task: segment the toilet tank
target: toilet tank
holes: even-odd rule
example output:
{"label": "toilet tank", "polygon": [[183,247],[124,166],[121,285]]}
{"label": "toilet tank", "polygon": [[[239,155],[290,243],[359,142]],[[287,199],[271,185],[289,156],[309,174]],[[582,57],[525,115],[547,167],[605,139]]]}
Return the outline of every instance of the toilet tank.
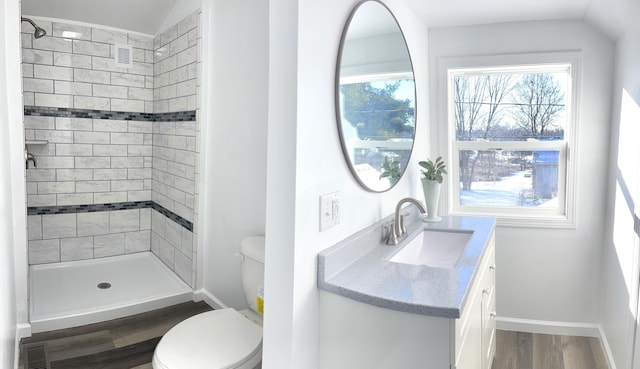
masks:
{"label": "toilet tank", "polygon": [[265,238],[261,236],[247,237],[241,241],[241,252],[243,256],[242,269],[242,281],[246,299],[250,309],[258,313],[262,314],[263,311],[262,306],[264,279],[265,242]]}

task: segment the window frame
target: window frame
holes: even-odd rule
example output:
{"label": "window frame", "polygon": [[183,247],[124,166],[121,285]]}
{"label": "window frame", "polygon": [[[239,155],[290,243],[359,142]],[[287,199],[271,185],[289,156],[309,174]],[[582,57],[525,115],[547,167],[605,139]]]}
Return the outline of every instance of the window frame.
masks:
{"label": "window frame", "polygon": [[[579,51],[554,52],[461,57],[443,57],[438,59],[438,85],[437,90],[438,102],[437,121],[442,123],[436,125],[433,137],[439,138],[439,142],[433,142],[433,147],[443,152],[448,165],[447,185],[442,188],[447,201],[443,202],[444,212],[453,215],[488,216],[496,217],[500,226],[560,228],[576,228],[576,192],[578,140],[578,117],[580,96],[582,56],[580,50]],[[496,71],[511,71],[517,72],[543,70],[566,65],[569,69],[569,80],[566,93],[567,104],[565,134],[563,141],[539,141],[532,144],[528,142],[498,141],[489,142],[457,141],[455,129],[455,116],[453,100],[453,74],[461,75],[465,71],[484,69]],[[553,209],[545,208],[503,207],[460,205],[458,152],[465,149],[480,149],[497,148],[507,151],[529,151],[527,148],[559,150],[558,187],[564,186],[564,191],[559,191],[558,202],[563,205]]]}

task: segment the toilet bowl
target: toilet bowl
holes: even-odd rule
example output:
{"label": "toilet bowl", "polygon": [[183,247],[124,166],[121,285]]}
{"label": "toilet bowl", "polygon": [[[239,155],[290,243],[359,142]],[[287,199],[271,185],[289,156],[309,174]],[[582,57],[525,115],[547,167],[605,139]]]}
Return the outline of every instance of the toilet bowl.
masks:
{"label": "toilet bowl", "polygon": [[230,308],[220,309],[198,314],[181,322],[169,330],[158,343],[154,352],[152,363],[153,369],[253,369],[260,364],[262,351],[262,290],[264,278],[264,237],[248,237],[241,242],[243,286],[249,309],[240,311]]}
{"label": "toilet bowl", "polygon": [[252,369],[261,361],[262,335],[262,327],[248,319],[239,312],[233,309],[220,309],[196,315],[183,321],[171,329],[161,340],[155,350],[152,363],[154,369]]}

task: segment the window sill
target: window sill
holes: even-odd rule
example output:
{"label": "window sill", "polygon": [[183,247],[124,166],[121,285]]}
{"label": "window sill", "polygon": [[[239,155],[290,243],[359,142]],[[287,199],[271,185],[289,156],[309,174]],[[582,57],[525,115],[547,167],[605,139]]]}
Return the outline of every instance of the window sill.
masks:
{"label": "window sill", "polygon": [[489,216],[497,218],[497,226],[502,227],[525,228],[567,229],[576,229],[576,224],[574,219],[565,215],[559,215],[551,216],[547,215],[543,216],[509,215],[499,214],[488,212],[476,212],[452,211],[449,215],[464,216]]}

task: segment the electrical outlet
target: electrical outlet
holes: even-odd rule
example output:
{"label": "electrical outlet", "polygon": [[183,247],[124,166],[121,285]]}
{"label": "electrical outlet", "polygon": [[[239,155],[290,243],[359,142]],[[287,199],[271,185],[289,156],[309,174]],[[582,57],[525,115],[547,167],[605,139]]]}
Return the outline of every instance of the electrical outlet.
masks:
{"label": "electrical outlet", "polygon": [[339,192],[335,192],[333,193],[327,194],[320,196],[320,231],[323,231],[336,225],[340,223],[340,205]]}

